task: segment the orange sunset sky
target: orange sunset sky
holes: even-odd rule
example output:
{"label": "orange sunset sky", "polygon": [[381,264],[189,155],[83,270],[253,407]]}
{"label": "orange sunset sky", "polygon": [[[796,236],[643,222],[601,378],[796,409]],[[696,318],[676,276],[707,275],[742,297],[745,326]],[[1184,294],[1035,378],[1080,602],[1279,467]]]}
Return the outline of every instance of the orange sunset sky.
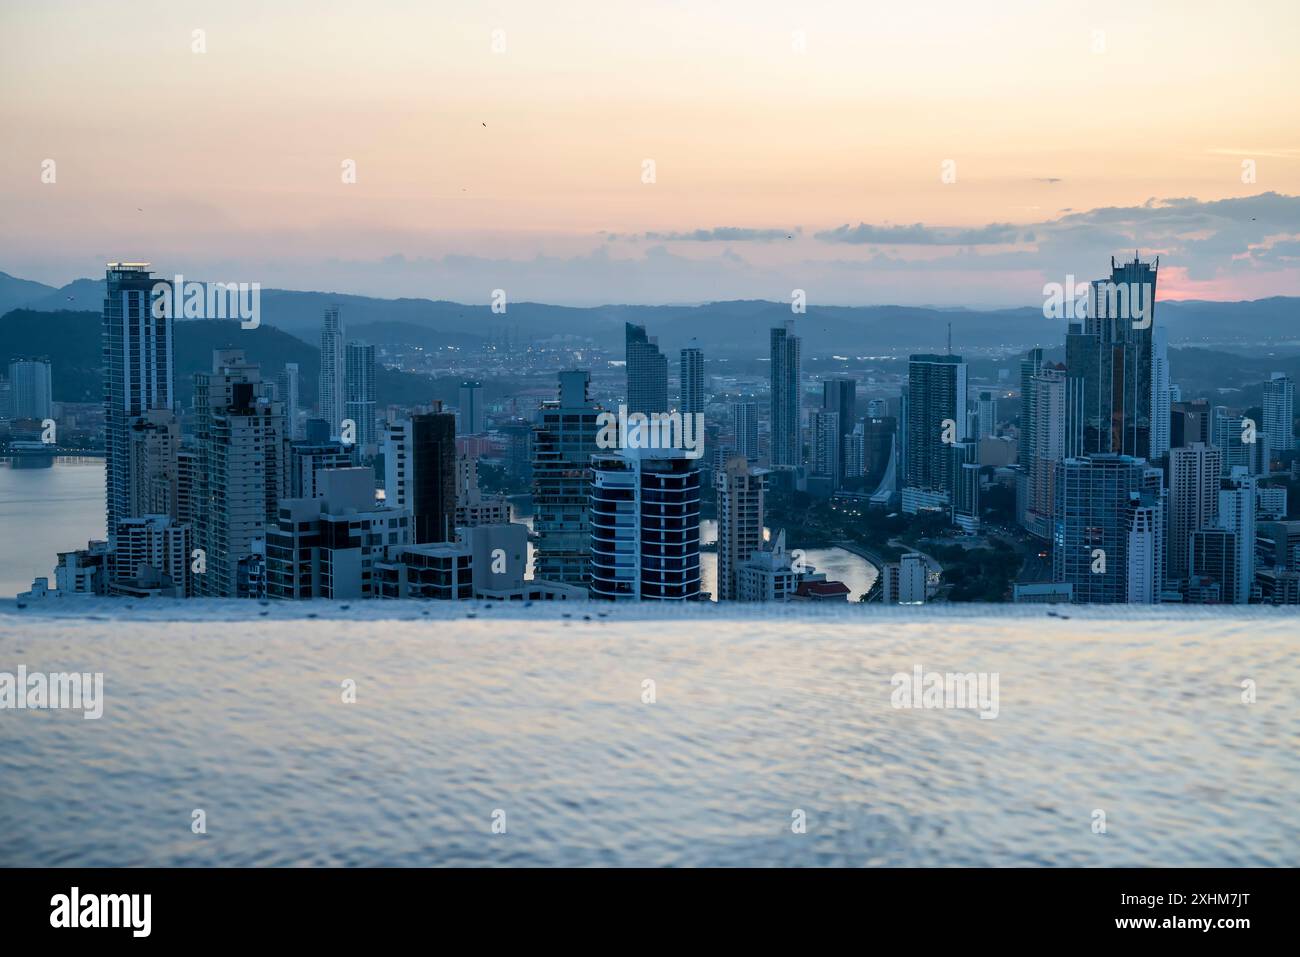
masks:
{"label": "orange sunset sky", "polygon": [[487,2],[79,2],[5,3],[0,15],[0,271],[53,284],[100,273],[106,259],[147,259],[163,272],[281,287],[486,302],[498,286],[512,298],[578,304],[787,297],[796,286],[821,303],[1035,304],[1044,282],[1100,275],[1113,252],[1161,254],[1161,297],[1233,299],[1300,293],[1300,2],[1250,2],[780,2],[579,0]]}

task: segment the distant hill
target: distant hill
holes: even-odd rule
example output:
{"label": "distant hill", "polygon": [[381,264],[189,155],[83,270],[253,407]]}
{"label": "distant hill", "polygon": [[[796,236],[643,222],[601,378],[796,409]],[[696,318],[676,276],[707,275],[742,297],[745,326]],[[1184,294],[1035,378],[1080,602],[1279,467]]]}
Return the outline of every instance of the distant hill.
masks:
{"label": "distant hill", "polygon": [[[103,400],[101,318],[100,312],[77,311],[44,312],[21,308],[0,317],[0,364],[6,365],[12,357],[43,356],[51,359],[54,397],[57,401],[92,402]],[[177,396],[182,405],[189,406],[193,392],[192,374],[210,369],[213,350],[227,348],[243,349],[249,360],[261,365],[264,377],[274,377],[288,361],[300,365],[300,401],[309,406],[316,401],[320,350],[265,323],[254,329],[243,330],[237,321],[198,320],[175,323],[175,355],[177,371]],[[375,379],[378,404],[417,404],[436,398],[453,401],[458,383],[450,380],[434,380],[413,374],[380,369]]]}
{"label": "distant hill", "polygon": [[[421,299],[384,299],[336,293],[263,289],[261,295],[262,322],[316,345],[325,307],[338,304],[347,334],[375,342],[420,345],[469,345],[508,330],[526,339],[575,338],[615,351],[622,345],[624,321],[646,325],[670,356],[694,338],[709,353],[736,357],[766,355],[769,328],[792,317],[803,340],[805,355],[833,353],[868,354],[943,351],[951,322],[954,351],[999,349],[1022,350],[1031,346],[1058,347],[1064,338],[1063,322],[1044,319],[1040,306],[987,310],[886,305],[857,307],[809,305],[806,314],[794,316],[786,303],[757,300],[738,300],[690,306],[608,305],[583,309],[528,302],[509,302],[505,314],[494,314],[488,306]],[[1168,324],[1172,343],[1221,345],[1230,342],[1296,341],[1300,320],[1300,297],[1277,297],[1247,302],[1160,301],[1156,321]],[[103,280],[82,279],[58,290],[45,290],[37,299],[20,304],[29,309],[102,308]]]}
{"label": "distant hill", "polygon": [[45,299],[56,292],[54,288],[38,282],[16,278],[6,273],[0,272],[0,315],[17,308],[26,306],[33,302]]}
{"label": "distant hill", "polygon": [[84,402],[103,401],[102,368],[101,320],[100,313],[62,311],[45,312],[19,308],[0,317],[0,366],[6,367],[13,358],[49,358],[52,364],[52,391],[56,401]]}
{"label": "distant hill", "polygon": [[315,395],[319,369],[319,351],[277,329],[263,324],[253,329],[243,330],[237,321],[184,321],[175,323],[175,354],[177,370],[177,395],[182,405],[189,407],[193,393],[193,373],[211,370],[213,350],[222,349],[241,349],[250,361],[260,365],[263,379],[274,379],[286,363],[295,362],[300,366],[300,400]]}
{"label": "distant hill", "polygon": [[1231,352],[1199,348],[1183,348],[1170,350],[1170,365],[1174,381],[1181,386],[1187,398],[1206,398],[1213,402],[1237,406],[1262,404],[1263,398],[1263,385],[1273,372],[1284,372],[1294,380],[1300,380],[1300,349],[1279,350],[1279,354],[1243,355]]}
{"label": "distant hill", "polygon": [[105,289],[104,280],[79,279],[59,289],[52,289],[41,297],[24,304],[26,308],[45,311],[76,310],[90,310],[98,313],[102,312]]}
{"label": "distant hill", "polygon": [[454,346],[461,349],[481,346],[486,340],[486,336],[457,331],[447,331],[423,327],[412,323],[383,321],[371,323],[351,324],[346,326],[346,334],[349,339],[355,338],[376,345],[386,345],[390,344],[419,346],[428,350]]}

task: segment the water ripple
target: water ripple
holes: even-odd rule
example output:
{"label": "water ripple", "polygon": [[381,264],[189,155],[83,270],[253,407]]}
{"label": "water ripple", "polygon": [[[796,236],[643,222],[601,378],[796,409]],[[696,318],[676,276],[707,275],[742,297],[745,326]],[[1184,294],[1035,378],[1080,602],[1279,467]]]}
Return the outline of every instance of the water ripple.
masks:
{"label": "water ripple", "polygon": [[[416,610],[382,622],[339,608],[308,623],[273,605],[269,614],[166,621],[146,612],[126,624],[118,616],[0,615],[0,671],[103,671],[107,701],[99,722],[70,712],[0,711],[0,865],[578,865],[997,866],[1286,865],[1300,864],[1298,691],[1293,616],[1155,615],[1141,620],[1083,612],[1067,620],[993,615],[846,616],[611,613],[598,622],[478,608],[476,618]],[[1000,715],[991,721],[964,710],[897,710],[890,705],[890,677],[918,665],[928,671],[997,672]],[[1249,676],[1259,685],[1256,703],[1242,703],[1239,683]],[[191,834],[191,811],[207,814],[207,834]],[[342,702],[343,679],[356,681],[356,704]],[[1106,833],[1092,833],[1095,810],[1105,811]],[[654,681],[654,703],[642,702],[644,680]],[[807,832],[790,827],[801,811]],[[492,831],[503,811],[506,833]]]}

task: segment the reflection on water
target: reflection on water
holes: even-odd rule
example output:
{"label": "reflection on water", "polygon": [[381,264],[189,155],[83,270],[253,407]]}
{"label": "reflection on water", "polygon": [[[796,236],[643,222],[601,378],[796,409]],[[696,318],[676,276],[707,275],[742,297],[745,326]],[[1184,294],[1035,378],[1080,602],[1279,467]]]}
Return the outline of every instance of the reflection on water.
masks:
{"label": "reflection on water", "polygon": [[[836,547],[828,549],[804,549],[806,561],[818,572],[825,573],[828,579],[842,581],[850,590],[848,601],[855,602],[873,586],[879,574],[878,570],[870,562],[841,548]],[[701,552],[701,589],[716,597],[717,591],[717,573],[718,563],[716,551]],[[701,521],[701,544],[716,543],[718,535],[717,520],[707,519]],[[798,542],[787,534],[787,548],[798,548]]]}
{"label": "reflection on water", "polygon": [[[405,620],[376,622],[373,602],[303,622],[304,607],[227,602],[200,621],[114,620],[166,614],[165,605],[127,602],[76,620],[0,612],[0,669],[103,671],[106,703],[101,721],[49,710],[0,713],[0,862],[13,865],[474,865],[1300,865],[1300,764],[1294,616],[1176,615],[1136,620],[1071,610],[1071,618],[970,616],[855,607],[833,614],[738,614],[710,606],[657,619],[604,605],[479,606],[393,607]],[[999,718],[982,721],[973,711],[892,709],[890,677],[918,666],[939,671],[995,672],[1001,677]],[[208,835],[189,832],[194,807],[207,811]],[[356,704],[341,703],[340,682],[356,681]],[[1241,681],[1258,682],[1257,702],[1241,702]],[[507,812],[507,834],[490,833],[497,809]],[[790,831],[795,809],[806,812],[807,834]],[[1091,832],[1096,809],[1105,810],[1108,833]],[[655,681],[655,703],[642,703],[645,679]]]}
{"label": "reflection on water", "polygon": [[61,457],[26,459],[0,459],[0,578],[0,596],[10,597],[31,587],[33,577],[47,576],[53,588],[57,553],[85,547],[89,539],[105,539],[104,459],[100,458]]}

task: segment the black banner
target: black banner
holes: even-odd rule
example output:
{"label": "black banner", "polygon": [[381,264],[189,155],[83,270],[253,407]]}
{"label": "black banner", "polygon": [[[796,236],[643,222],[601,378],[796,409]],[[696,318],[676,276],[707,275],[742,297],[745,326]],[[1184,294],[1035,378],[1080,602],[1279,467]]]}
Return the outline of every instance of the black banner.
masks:
{"label": "black banner", "polygon": [[429,929],[464,929],[493,936],[523,934],[539,944],[559,933],[567,940],[655,939],[668,928],[689,924],[740,940],[771,942],[773,935],[808,940],[847,933],[861,942],[910,941],[920,946],[1042,939],[1045,932],[1065,941],[1134,937],[1144,945],[1202,940],[1229,947],[1259,931],[1281,932],[1293,877],[1290,872],[1255,870],[458,870],[0,869],[0,905],[7,943],[36,938],[53,943],[75,931],[79,941],[240,943],[268,941],[342,943],[354,932],[363,940],[402,939]]}

